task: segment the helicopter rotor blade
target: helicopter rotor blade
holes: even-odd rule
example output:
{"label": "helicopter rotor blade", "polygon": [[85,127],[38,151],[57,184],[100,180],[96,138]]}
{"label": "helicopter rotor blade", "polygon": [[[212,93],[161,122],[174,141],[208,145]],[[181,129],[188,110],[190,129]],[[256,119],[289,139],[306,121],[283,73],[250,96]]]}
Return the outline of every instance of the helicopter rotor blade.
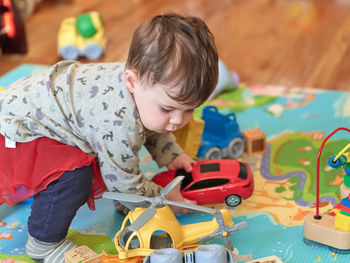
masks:
{"label": "helicopter rotor blade", "polygon": [[132,231],[136,231],[138,230],[150,220],[156,214],[157,210],[157,209],[153,207],[149,207],[138,217],[136,219],[129,227],[128,230]]}
{"label": "helicopter rotor blade", "polygon": [[207,242],[215,238],[219,238],[222,239],[225,244],[225,247],[231,251],[233,251],[233,246],[230,239],[230,233],[224,232],[226,231],[221,231],[218,229],[219,230],[215,230],[213,233],[206,236],[200,238],[200,242]]}
{"label": "helicopter rotor blade", "polygon": [[172,205],[181,207],[190,209],[195,211],[199,211],[211,214],[215,214],[217,211],[218,210],[213,209],[203,206],[192,204],[181,202],[166,200],[164,200],[164,204],[165,203],[169,205]]}
{"label": "helicopter rotor blade", "polygon": [[149,202],[148,198],[144,196],[142,196],[131,194],[122,193],[114,192],[106,192],[104,193],[103,193],[102,197],[114,200],[127,202],[136,203],[141,203],[146,201]]}
{"label": "helicopter rotor blade", "polygon": [[206,242],[210,240],[215,238],[219,238],[222,239],[225,244],[225,247],[231,251],[233,251],[233,246],[230,239],[230,235],[236,231],[244,229],[248,227],[248,223],[245,221],[236,224],[232,226],[227,226],[223,218],[222,214],[219,212],[215,214],[215,217],[219,226],[217,230],[210,234],[201,238],[200,237],[200,242]]}
{"label": "helicopter rotor blade", "polygon": [[164,197],[165,197],[185,178],[184,176],[176,176],[174,179],[161,190],[161,196]]}
{"label": "helicopter rotor blade", "polygon": [[215,238],[215,237],[211,234],[200,238],[200,242],[207,242]]}
{"label": "helicopter rotor blade", "polygon": [[232,252],[233,251],[233,247],[232,243],[230,239],[230,235],[226,235],[228,236],[222,236],[222,240],[224,241],[225,245],[225,246],[228,250]]}
{"label": "helicopter rotor blade", "polygon": [[246,221],[243,221],[241,222],[229,227],[228,228],[231,234],[232,233],[236,231],[241,230],[248,228],[249,225],[248,224]]}

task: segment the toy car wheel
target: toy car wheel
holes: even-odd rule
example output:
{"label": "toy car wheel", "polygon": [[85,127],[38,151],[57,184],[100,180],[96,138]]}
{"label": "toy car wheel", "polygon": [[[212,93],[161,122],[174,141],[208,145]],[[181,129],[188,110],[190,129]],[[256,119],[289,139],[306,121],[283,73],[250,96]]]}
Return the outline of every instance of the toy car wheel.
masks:
{"label": "toy car wheel", "polygon": [[90,43],[92,44],[87,45],[83,52],[83,53],[87,59],[91,60],[95,60],[101,57],[104,51],[104,49],[102,47],[95,43]]}
{"label": "toy car wheel", "polygon": [[207,152],[204,154],[204,158],[205,160],[216,159],[221,159],[222,157],[222,152],[220,148],[218,147],[213,147],[209,148]]}
{"label": "toy car wheel", "polygon": [[241,204],[241,197],[237,195],[230,195],[225,198],[225,203],[227,206],[234,207],[239,206],[237,205]]}
{"label": "toy car wheel", "polygon": [[58,53],[65,59],[68,60],[73,60],[77,59],[79,55],[79,51],[78,50],[75,46],[71,45],[67,45],[60,49]]}
{"label": "toy car wheel", "polygon": [[240,137],[236,137],[229,143],[228,150],[228,156],[233,159],[239,158],[243,154],[245,145],[244,144],[244,140]]}

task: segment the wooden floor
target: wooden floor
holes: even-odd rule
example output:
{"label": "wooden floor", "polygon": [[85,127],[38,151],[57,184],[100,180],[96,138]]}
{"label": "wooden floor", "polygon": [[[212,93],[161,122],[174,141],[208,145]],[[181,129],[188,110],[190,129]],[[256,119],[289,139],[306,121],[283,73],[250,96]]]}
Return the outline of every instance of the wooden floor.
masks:
{"label": "wooden floor", "polygon": [[249,84],[268,84],[309,87],[324,89],[350,90],[350,0],[323,0],[305,1],[283,0],[135,0],[74,0],[70,1],[50,0],[43,0],[37,6],[35,12],[25,20],[28,46],[29,52],[25,55],[12,55],[4,54],[0,55],[0,75],[24,63],[47,64],[52,64],[60,60],[57,54],[57,32],[61,21],[66,17],[93,10],[99,11],[104,20],[106,28],[106,34],[108,41],[106,53],[99,61],[122,61],[126,59],[127,53],[133,30],[144,20],[156,14],[171,11],[199,16],[205,20],[214,34],[220,57],[229,69],[237,72],[242,82]]}

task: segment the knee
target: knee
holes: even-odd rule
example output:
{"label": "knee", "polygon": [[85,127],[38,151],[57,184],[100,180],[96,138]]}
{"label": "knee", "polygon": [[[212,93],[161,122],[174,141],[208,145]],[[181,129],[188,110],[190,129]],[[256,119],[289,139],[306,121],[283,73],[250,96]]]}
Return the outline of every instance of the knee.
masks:
{"label": "knee", "polygon": [[38,240],[48,242],[56,242],[65,238],[67,234],[70,225],[77,211],[88,199],[91,193],[92,175],[92,171],[91,167],[83,167],[73,171],[69,171],[65,173],[57,180],[51,184],[44,190],[35,195],[31,209],[31,214],[28,220],[28,230],[31,236]]}
{"label": "knee", "polygon": [[76,177],[77,177],[78,185],[82,186],[77,190],[82,191],[81,195],[82,199],[82,203],[85,203],[89,197],[91,193],[92,187],[92,183],[93,171],[91,166],[87,166],[76,169],[74,172]]}
{"label": "knee", "polygon": [[91,166],[83,166],[85,167],[78,168],[72,171],[67,171],[60,179],[62,186],[62,193],[69,198],[72,202],[76,202],[77,208],[78,208],[87,201],[91,193],[92,185],[92,181],[93,171]]}

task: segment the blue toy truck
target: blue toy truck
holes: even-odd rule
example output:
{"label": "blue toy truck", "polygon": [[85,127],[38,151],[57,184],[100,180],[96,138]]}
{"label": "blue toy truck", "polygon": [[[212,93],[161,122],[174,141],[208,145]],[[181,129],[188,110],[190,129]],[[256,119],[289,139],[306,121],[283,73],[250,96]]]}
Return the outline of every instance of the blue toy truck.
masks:
{"label": "blue toy truck", "polygon": [[224,157],[235,159],[239,157],[243,154],[245,145],[244,144],[244,138],[240,130],[234,113],[224,114],[220,113],[216,106],[207,106],[203,108],[202,117],[205,123],[201,141],[201,145],[198,151],[197,157],[201,159],[221,159]]}

